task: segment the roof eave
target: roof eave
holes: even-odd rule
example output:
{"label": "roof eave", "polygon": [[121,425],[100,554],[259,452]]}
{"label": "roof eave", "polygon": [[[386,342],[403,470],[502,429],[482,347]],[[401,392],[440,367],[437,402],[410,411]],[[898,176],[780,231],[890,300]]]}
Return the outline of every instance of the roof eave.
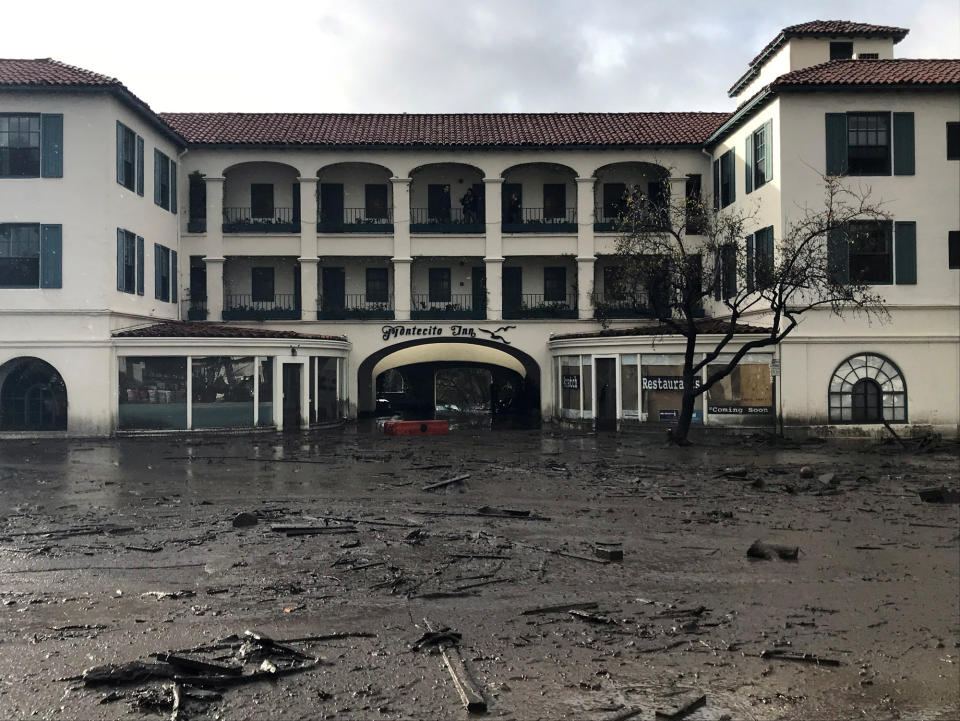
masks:
{"label": "roof eave", "polygon": [[470,152],[508,150],[652,150],[669,149],[676,150],[699,149],[703,147],[703,140],[683,143],[634,143],[584,144],[498,144],[456,145],[411,143],[351,144],[325,143],[248,143],[186,142],[189,149],[220,150],[287,149],[313,149],[345,151],[396,150],[442,150],[454,152]]}

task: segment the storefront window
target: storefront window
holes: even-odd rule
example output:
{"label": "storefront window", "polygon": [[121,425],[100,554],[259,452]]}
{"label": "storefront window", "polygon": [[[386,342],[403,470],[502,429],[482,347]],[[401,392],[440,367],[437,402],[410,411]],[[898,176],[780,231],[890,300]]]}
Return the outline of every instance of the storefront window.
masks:
{"label": "storefront window", "polygon": [[[680,413],[683,393],[683,357],[678,354],[643,354],[642,361],[640,382],[645,420],[653,422],[677,422]],[[695,402],[693,417],[693,423],[703,423],[703,397],[698,395]],[[696,383],[700,384],[701,380],[697,379]]]}
{"label": "storefront window", "polygon": [[208,357],[192,359],[192,428],[213,428],[247,426],[253,426],[253,389],[254,359],[250,357]]}
{"label": "storefront window", "polygon": [[273,410],[273,358],[261,358],[259,362],[258,397],[258,425],[263,426],[269,426],[274,425]]}
{"label": "storefront window", "polygon": [[187,428],[187,399],[186,395],[187,361],[185,357],[119,357],[119,391],[118,426],[121,430],[144,429],[170,429],[181,430]]}
{"label": "storefront window", "polygon": [[583,417],[589,419],[593,419],[593,405],[592,394],[593,390],[592,373],[592,358],[589,356],[582,356],[582,375],[583,405]]}
{"label": "storefront window", "polygon": [[[773,409],[772,378],[770,368],[770,356],[747,355],[730,374],[711,387],[707,394],[707,409],[711,422],[739,424],[740,423],[773,422]],[[707,371],[709,375],[724,368],[722,364],[709,365]]]}
{"label": "storefront window", "polygon": [[317,391],[316,401],[317,409],[317,422],[329,422],[338,419],[337,378],[337,358],[320,358],[316,359],[317,369],[316,373]]}
{"label": "storefront window", "polygon": [[638,356],[634,354],[625,354],[620,356],[621,370],[621,396],[622,418],[627,419],[639,419],[639,398],[638,389],[639,371]]}
{"label": "storefront window", "polygon": [[569,418],[579,418],[581,414],[581,365],[579,356],[562,356],[560,360],[561,416]]}

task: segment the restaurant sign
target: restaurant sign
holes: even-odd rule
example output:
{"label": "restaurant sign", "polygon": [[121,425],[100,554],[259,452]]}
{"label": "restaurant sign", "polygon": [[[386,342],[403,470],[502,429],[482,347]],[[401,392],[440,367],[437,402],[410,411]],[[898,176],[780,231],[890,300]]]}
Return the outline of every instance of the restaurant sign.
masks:
{"label": "restaurant sign", "polygon": [[[670,391],[681,392],[685,389],[682,376],[645,376],[641,378],[641,386],[642,390],[657,391]],[[702,387],[702,380],[698,377],[695,381],[695,388]]]}

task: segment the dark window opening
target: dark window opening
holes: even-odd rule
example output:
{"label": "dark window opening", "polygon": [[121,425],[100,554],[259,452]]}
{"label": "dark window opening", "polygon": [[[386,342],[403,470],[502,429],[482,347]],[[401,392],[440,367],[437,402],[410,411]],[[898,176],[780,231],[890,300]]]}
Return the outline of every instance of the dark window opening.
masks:
{"label": "dark window opening", "polygon": [[877,53],[858,53],[858,59],[879,59],[879,54]]}
{"label": "dark window opening", "polygon": [[830,42],[829,48],[830,58],[831,61],[838,60],[845,60],[853,58],[853,42]]}
{"label": "dark window opening", "polygon": [[702,177],[698,174],[692,174],[687,177],[685,190],[686,206],[686,232],[689,234],[699,234],[704,231],[705,219],[704,208],[702,198]]}
{"label": "dark window opening", "polygon": [[851,394],[852,406],[852,418],[853,422],[877,423],[882,421],[882,396],[881,389],[877,382],[871,379],[864,378],[857,381],[853,386]]}
{"label": "dark window opening", "polygon": [[428,219],[439,222],[450,222],[451,214],[450,184],[430,184],[428,187]]}
{"label": "dark window opening", "polygon": [[544,267],[544,300],[548,302],[562,302],[566,301],[566,267]]}
{"label": "dark window opening", "polygon": [[254,183],[251,186],[251,217],[261,219],[272,219],[274,216],[274,188],[273,184]]}
{"label": "dark window opening", "polygon": [[130,190],[134,190],[136,181],[136,134],[130,129],[118,122],[117,127],[117,151],[118,155],[117,166],[118,173],[117,178],[118,183]]}
{"label": "dark window opening", "polygon": [[137,263],[136,254],[136,235],[130,231],[122,230],[122,247],[121,251],[122,255],[122,286],[121,291],[129,293],[137,293],[136,280]]}
{"label": "dark window opening", "polygon": [[948,231],[948,267],[951,269],[960,269],[960,230]]}
{"label": "dark window opening", "polygon": [[848,155],[848,171],[850,175],[889,175],[891,171],[890,134],[890,113],[847,113]]}
{"label": "dark window opening", "polygon": [[170,250],[162,245],[155,244],[155,262],[157,265],[155,272],[156,283],[155,294],[155,298],[164,302],[170,302],[171,267],[170,260]]}
{"label": "dark window opening", "polygon": [[947,144],[947,160],[960,160],[960,122],[946,122]]}
{"label": "dark window opening", "polygon": [[0,116],[0,177],[40,177],[41,147],[41,136],[40,127],[41,119],[39,114],[19,115],[5,114]]}
{"label": "dark window opening", "polygon": [[366,301],[374,303],[386,303],[389,299],[388,268],[366,268]]}
{"label": "dark window opening", "polygon": [[604,301],[611,302],[624,300],[626,296],[624,285],[624,274],[621,268],[617,266],[606,266],[603,270],[603,275],[604,291],[603,295]]}
{"label": "dark window opening", "polygon": [[623,212],[625,203],[626,187],[626,183],[603,183],[603,218],[608,219],[616,219]]}
{"label": "dark window opening", "polygon": [[155,192],[155,203],[166,210],[170,210],[171,192],[171,176],[170,159],[163,153],[156,149],[154,155],[154,160],[156,168],[155,173],[155,181],[157,184],[157,188]]}
{"label": "dark window opening", "polygon": [[188,229],[192,232],[201,232],[205,231],[206,208],[206,184],[203,176],[198,172],[190,173],[189,180],[189,216]]}
{"label": "dark window opening", "polygon": [[450,302],[451,298],[451,272],[449,268],[429,268],[429,302]]}
{"label": "dark window opening", "polygon": [[726,299],[735,297],[737,294],[737,260],[736,247],[732,244],[727,244],[720,248],[722,298]]}
{"label": "dark window opening", "polygon": [[40,224],[0,224],[0,288],[18,288],[31,287],[35,288],[40,286]]}
{"label": "dark window opening", "polygon": [[367,218],[376,219],[387,219],[388,215],[388,199],[387,186],[384,184],[367,184],[365,187],[365,213]]}
{"label": "dark window opening", "polygon": [[543,188],[544,210],[544,219],[564,219],[566,216],[566,185],[561,183],[559,184],[544,184]]}
{"label": "dark window opening", "polygon": [[254,267],[252,270],[252,281],[251,290],[253,302],[263,302],[272,303],[275,299],[275,293],[274,268],[270,267]]}
{"label": "dark window opening", "polygon": [[865,283],[893,283],[892,222],[886,222],[859,222],[851,223],[848,230],[849,244],[849,273],[851,281]]}
{"label": "dark window opening", "polygon": [[722,208],[727,206],[735,201],[735,151],[732,149],[722,155],[720,159],[719,172],[720,187],[719,200],[719,207]]}

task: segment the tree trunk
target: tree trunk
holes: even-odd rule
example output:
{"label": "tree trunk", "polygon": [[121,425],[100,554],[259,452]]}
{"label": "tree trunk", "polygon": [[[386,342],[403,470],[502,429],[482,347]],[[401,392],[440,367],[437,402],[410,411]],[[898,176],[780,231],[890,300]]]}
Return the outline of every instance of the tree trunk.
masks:
{"label": "tree trunk", "polygon": [[693,376],[688,377],[685,373],[684,376],[684,389],[680,413],[677,425],[672,434],[672,438],[673,442],[679,445],[690,445],[688,438],[690,428],[696,399]]}

